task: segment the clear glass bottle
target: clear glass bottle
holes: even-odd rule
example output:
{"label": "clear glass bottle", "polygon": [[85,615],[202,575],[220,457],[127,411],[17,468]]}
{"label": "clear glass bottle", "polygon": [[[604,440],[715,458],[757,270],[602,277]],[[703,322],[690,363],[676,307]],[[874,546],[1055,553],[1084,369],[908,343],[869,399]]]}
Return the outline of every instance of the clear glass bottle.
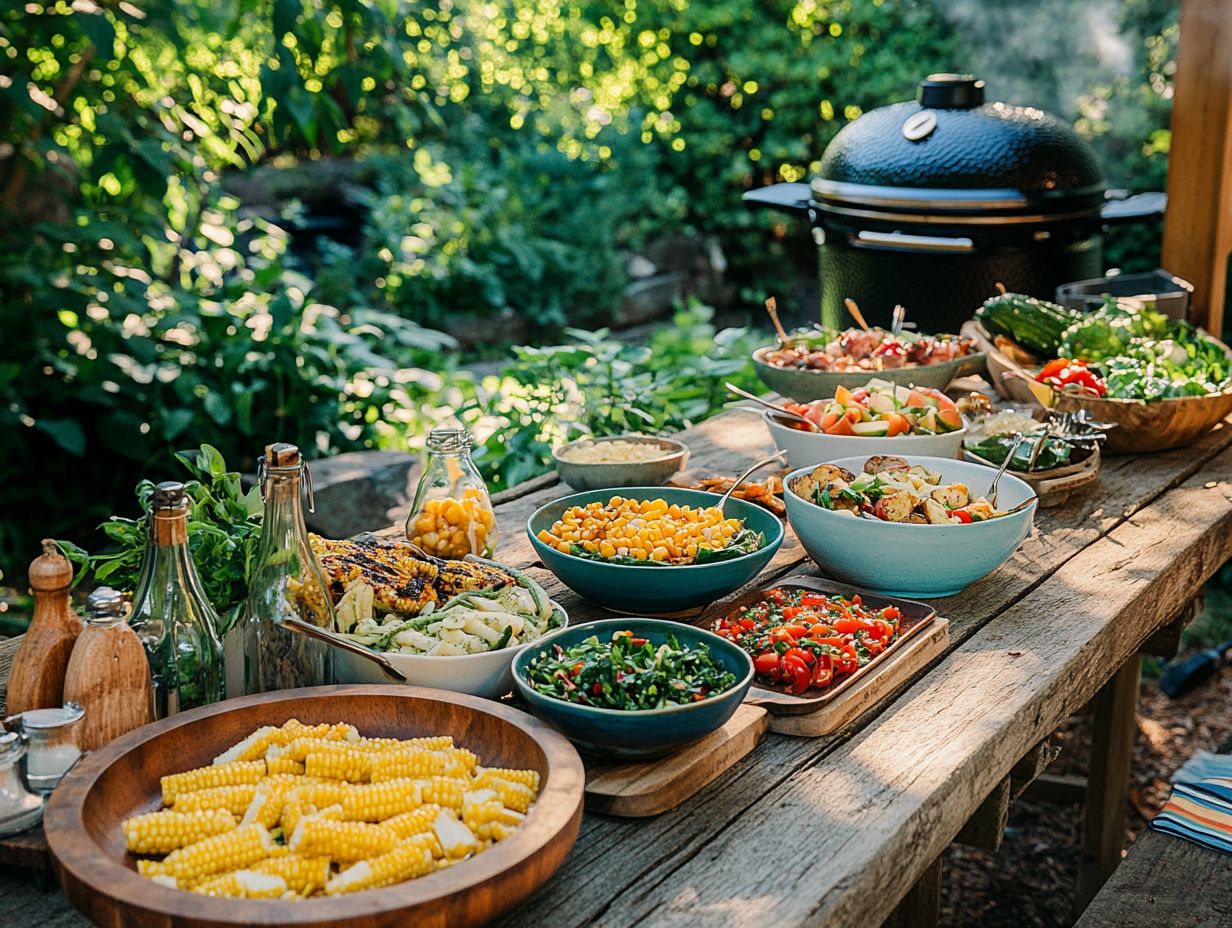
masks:
{"label": "clear glass bottle", "polygon": [[282,443],[268,446],[258,468],[265,504],[260,544],[243,617],[245,668],[244,682],[246,694],[317,685],[330,682],[329,645],[280,626],[284,617],[295,617],[321,628],[336,629],[332,603],[321,569],[311,549],[301,505],[301,484],[306,476],[309,502],[312,506],[311,478],[296,446]]}
{"label": "clear glass bottle", "polygon": [[495,516],[486,486],[471,458],[472,436],[464,429],[433,429],[427,440],[428,458],[418,485],[405,530],[408,539],[430,555],[458,560],[469,554],[490,558],[497,547],[498,535]]}
{"label": "clear glass bottle", "polygon": [[169,481],[156,485],[147,521],[148,543],[129,622],[141,639],[149,659],[154,697],[154,719],[162,719],[183,710],[217,702],[224,697],[224,682],[222,648],[217,629],[219,620],[202,587],[188,546],[187,525],[189,501],[184,483]]}

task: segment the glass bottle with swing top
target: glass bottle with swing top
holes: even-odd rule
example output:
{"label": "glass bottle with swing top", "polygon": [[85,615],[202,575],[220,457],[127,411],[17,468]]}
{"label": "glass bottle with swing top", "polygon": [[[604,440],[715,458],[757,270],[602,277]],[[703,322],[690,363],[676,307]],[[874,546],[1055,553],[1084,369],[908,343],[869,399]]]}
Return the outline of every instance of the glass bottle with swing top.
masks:
{"label": "glass bottle with swing top", "polygon": [[471,458],[472,436],[464,429],[433,429],[427,440],[428,458],[416,492],[405,530],[408,539],[428,554],[449,559],[460,559],[470,554],[489,558],[495,550],[498,538],[495,516],[486,486]]}
{"label": "glass bottle with swing top", "polygon": [[290,616],[321,628],[335,630],[336,626],[332,602],[322,571],[311,547],[301,505],[301,485],[306,483],[310,512],[313,506],[310,473],[296,446],[280,442],[267,447],[260,463],[258,477],[265,501],[263,522],[256,567],[252,573],[243,619],[245,674],[245,693],[250,694],[324,684],[331,680],[329,646],[321,641],[282,627],[283,620]]}

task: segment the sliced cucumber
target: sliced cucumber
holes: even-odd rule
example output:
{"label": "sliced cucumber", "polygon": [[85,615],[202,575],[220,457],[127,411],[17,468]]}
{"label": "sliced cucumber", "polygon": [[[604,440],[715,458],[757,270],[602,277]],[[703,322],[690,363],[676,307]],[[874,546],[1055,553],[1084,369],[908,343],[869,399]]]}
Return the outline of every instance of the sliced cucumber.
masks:
{"label": "sliced cucumber", "polygon": [[853,423],[852,428],[853,432],[858,436],[870,437],[887,436],[890,424],[885,420],[871,420],[873,421]]}

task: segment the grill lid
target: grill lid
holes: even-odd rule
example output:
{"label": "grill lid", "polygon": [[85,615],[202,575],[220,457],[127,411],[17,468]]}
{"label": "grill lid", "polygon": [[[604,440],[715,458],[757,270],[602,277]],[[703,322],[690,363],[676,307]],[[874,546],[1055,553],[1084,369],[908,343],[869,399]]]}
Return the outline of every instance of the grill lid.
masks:
{"label": "grill lid", "polygon": [[810,189],[820,207],[931,213],[1039,212],[1050,214],[1096,209],[1103,200],[1105,180],[1093,151],[1067,123],[1038,109],[984,101],[984,83],[970,75],[933,74],[920,83],[916,100],[873,110],[842,129],[828,146]]}

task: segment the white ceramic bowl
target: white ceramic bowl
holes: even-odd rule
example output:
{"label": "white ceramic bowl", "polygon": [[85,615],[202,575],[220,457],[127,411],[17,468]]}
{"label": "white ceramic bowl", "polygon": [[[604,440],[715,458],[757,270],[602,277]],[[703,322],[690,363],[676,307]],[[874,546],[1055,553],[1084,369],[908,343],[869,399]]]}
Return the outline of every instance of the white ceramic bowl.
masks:
{"label": "white ceramic bowl", "polygon": [[[1005,563],[1031,531],[1036,504],[1014,514],[971,524],[928,525],[882,522],[826,510],[791,491],[792,481],[813,469],[811,465],[792,472],[784,480],[788,520],[804,548],[823,570],[841,579],[877,593],[909,598],[934,598],[955,594]],[[993,468],[948,458],[911,456],[907,460],[941,473],[942,483],[963,482],[975,497],[986,494],[996,473]],[[1036,496],[1029,484],[1006,473],[999,482],[998,507],[1004,511]],[[829,461],[859,474],[867,454]]]}
{"label": "white ceramic bowl", "polygon": [[[497,699],[513,691],[512,661],[516,655],[534,641],[499,650],[459,656],[432,656],[395,652],[382,652],[396,669],[406,676],[408,685],[423,686]],[[335,675],[339,683],[370,683],[399,685],[376,664],[339,648],[333,648]],[[553,601],[553,605],[564,618],[564,623],[548,633],[567,627],[568,617],[563,608]]]}
{"label": "white ceramic bowl", "polygon": [[861,462],[868,457],[879,454],[896,455],[903,457],[922,455],[957,459],[961,457],[966,428],[934,435],[922,434],[897,435],[892,437],[875,437],[830,435],[819,432],[807,432],[790,427],[768,410],[762,415],[776,447],[787,452],[788,465],[793,468],[809,467],[841,457],[863,455]]}

